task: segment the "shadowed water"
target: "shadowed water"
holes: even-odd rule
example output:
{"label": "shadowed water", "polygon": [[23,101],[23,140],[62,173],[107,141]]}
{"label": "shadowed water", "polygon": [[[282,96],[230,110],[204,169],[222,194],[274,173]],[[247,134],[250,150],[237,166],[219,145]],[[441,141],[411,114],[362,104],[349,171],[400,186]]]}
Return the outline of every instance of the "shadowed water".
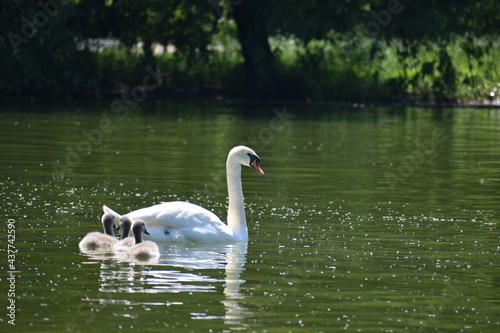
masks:
{"label": "shadowed water", "polygon": [[[226,332],[240,330],[252,332],[411,331],[434,332],[493,332],[500,324],[499,257],[500,109],[344,108],[325,106],[263,106],[174,104],[148,101],[126,114],[113,114],[105,102],[100,107],[2,106],[0,139],[1,197],[3,208],[0,293],[6,305],[0,317],[1,331],[72,332],[115,330],[131,331]],[[191,244],[159,244],[161,257],[150,261],[125,260],[108,252],[81,253],[77,243],[87,232],[99,230],[102,203],[122,213],[164,201],[187,200],[208,208],[226,220],[225,160],[230,147],[245,143],[259,154],[265,178],[246,168],[242,171],[249,235],[248,244],[202,246]],[[6,308],[15,299],[15,311]]]}

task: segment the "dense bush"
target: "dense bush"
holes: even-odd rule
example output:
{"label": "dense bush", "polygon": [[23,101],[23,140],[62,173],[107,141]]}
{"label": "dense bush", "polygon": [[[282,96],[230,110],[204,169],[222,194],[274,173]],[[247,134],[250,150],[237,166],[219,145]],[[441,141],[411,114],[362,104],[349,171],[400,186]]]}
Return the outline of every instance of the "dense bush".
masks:
{"label": "dense bush", "polygon": [[[0,5],[0,96],[32,95],[45,97],[82,94],[93,96],[124,92],[141,83],[149,66],[170,74],[154,92],[158,95],[205,95],[238,98],[267,98],[353,102],[430,102],[483,101],[497,97],[500,89],[500,42],[496,25],[500,10],[493,0],[485,0],[479,5],[472,0],[430,2],[423,6],[416,1],[353,1],[349,3],[331,0],[320,4],[290,0],[277,3],[253,0],[223,2],[152,0],[82,1],[42,0],[34,2],[7,0]],[[167,46],[169,51],[155,52],[155,48]]]}

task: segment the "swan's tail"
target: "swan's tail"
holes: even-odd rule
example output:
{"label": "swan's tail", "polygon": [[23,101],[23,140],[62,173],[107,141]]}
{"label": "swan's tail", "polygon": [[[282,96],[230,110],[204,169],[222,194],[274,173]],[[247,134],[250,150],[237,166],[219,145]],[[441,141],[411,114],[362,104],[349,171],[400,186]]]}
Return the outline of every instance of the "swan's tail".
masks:
{"label": "swan's tail", "polygon": [[105,205],[103,205],[103,212],[106,213],[112,213],[115,217],[115,224],[118,225],[121,217],[121,215],[117,213],[113,210]]}

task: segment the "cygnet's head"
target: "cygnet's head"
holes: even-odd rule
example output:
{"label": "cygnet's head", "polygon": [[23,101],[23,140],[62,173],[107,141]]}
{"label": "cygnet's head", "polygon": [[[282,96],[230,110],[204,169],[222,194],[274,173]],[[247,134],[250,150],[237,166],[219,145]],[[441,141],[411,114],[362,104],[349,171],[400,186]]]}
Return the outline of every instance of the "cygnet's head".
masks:
{"label": "cygnet's head", "polygon": [[115,218],[114,214],[110,213],[106,213],[102,215],[101,221],[102,223],[106,234],[113,236],[114,236],[113,227],[115,222]]}
{"label": "cygnet's head", "polygon": [[128,237],[130,231],[132,226],[132,220],[126,215],[125,215],[120,218],[120,219],[118,227],[117,226],[116,230],[121,230],[121,239]]}
{"label": "cygnet's head", "polygon": [[137,219],[138,220],[134,220],[132,226],[132,230],[136,243],[137,244],[141,242],[142,242],[142,233],[149,235],[149,233],[143,220]]}

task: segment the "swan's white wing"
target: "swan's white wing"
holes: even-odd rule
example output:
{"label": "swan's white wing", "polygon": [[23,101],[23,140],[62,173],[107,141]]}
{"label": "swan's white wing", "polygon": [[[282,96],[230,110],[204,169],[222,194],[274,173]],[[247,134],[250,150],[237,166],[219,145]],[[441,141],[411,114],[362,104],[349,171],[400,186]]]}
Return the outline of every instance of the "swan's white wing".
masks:
{"label": "swan's white wing", "polygon": [[[197,205],[191,203],[179,201],[167,202],[144,208],[133,211],[126,215],[132,219],[141,219],[146,223],[149,234],[150,233],[149,237],[145,235],[144,238],[149,239],[169,241],[184,241],[204,243],[223,242],[228,242],[234,237],[233,233],[226,224],[221,221],[215,214]],[[118,215],[117,213],[106,207],[106,211],[110,211]]]}
{"label": "swan's white wing", "polygon": [[204,226],[210,224],[221,224],[225,225],[215,214],[197,205],[191,203],[179,201],[174,201],[172,202],[167,202],[133,211],[127,214],[131,219],[141,219],[149,225],[161,225],[168,228],[184,228],[190,226]]}

